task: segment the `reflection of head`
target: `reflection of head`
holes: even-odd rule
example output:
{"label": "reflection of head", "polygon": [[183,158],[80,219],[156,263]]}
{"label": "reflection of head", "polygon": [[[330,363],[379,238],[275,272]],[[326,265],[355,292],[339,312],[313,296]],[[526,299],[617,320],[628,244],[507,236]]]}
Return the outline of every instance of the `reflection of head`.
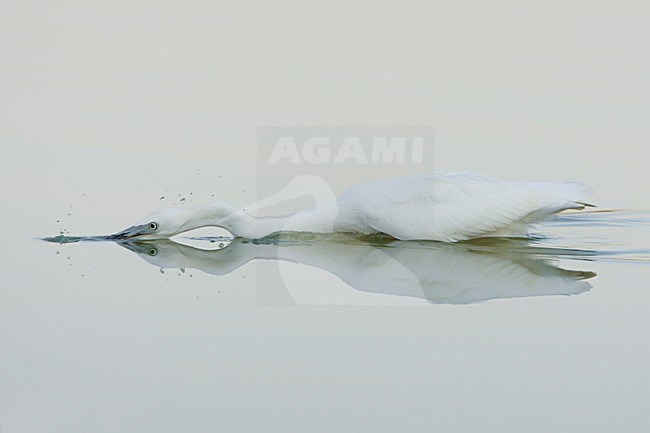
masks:
{"label": "reflection of head", "polygon": [[[311,236],[308,241],[295,236],[289,240],[277,239],[273,241],[255,242],[234,239],[230,245],[218,250],[204,250],[168,240],[122,243],[124,247],[136,253],[153,265],[163,268],[193,268],[215,275],[227,274],[253,260],[273,260],[294,262],[326,270],[357,290],[396,296],[406,296],[425,299],[435,303],[467,304],[491,299],[534,296],[579,294],[590,289],[591,285],[585,280],[594,276],[591,272],[565,270],[551,265],[546,261],[524,251],[532,250],[525,242],[509,241],[501,245],[446,244],[431,242],[410,242],[398,241],[366,242],[343,236]],[[287,287],[290,291],[303,289]],[[546,250],[548,256],[552,251]]]}
{"label": "reflection of head", "polygon": [[137,254],[147,262],[159,268],[178,268],[197,269],[213,275],[225,275],[244,265],[247,261],[243,256],[247,250],[235,247],[231,248],[232,244],[241,243],[240,239],[234,239],[228,247],[216,250],[201,249],[168,240],[133,242],[123,242],[118,244]]}

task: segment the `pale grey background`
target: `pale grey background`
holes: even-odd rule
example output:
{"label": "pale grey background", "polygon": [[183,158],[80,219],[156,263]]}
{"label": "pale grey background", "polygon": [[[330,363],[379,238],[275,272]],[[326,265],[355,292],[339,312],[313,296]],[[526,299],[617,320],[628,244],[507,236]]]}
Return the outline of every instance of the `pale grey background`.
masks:
{"label": "pale grey background", "polygon": [[[643,1],[352,2],[65,2],[3,1],[0,16],[0,175],[4,241],[0,297],[0,427],[3,433],[145,431],[304,431],[599,432],[648,431],[648,264],[593,263],[599,275],[594,290],[576,297],[493,301],[472,306],[255,308],[259,291],[255,264],[218,279],[202,274],[161,274],[118,247],[90,245],[57,248],[32,239],[65,228],[78,235],[114,232],[181,194],[196,204],[217,197],[243,206],[256,199],[256,128],[265,125],[433,125],[436,129],[436,169],[468,169],[501,177],[537,180],[583,180],[597,191],[592,200],[605,207],[648,209],[650,74],[649,5]],[[308,274],[304,292],[342,286],[334,277]]]}

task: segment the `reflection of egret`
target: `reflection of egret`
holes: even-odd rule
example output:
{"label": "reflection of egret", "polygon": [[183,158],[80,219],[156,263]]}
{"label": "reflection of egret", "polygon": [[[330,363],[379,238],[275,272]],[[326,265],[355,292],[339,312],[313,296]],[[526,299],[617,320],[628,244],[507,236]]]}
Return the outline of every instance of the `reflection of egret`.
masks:
{"label": "reflection of egret", "polygon": [[[216,275],[227,274],[253,260],[278,260],[304,264],[330,272],[355,289],[366,292],[424,299],[434,303],[467,304],[491,299],[549,295],[565,295],[578,294],[590,289],[591,285],[585,280],[594,276],[591,272],[574,271],[558,268],[529,252],[533,249],[525,241],[515,240],[507,242],[496,240],[477,245],[471,243],[449,244],[430,242],[397,241],[385,239],[378,244],[338,235],[313,237],[310,241],[300,237],[286,238],[256,242],[236,238],[225,248],[217,250],[204,250],[167,240],[119,243],[124,247],[136,253],[148,262],[160,268],[192,268]],[[302,287],[298,290],[318,290],[313,287]],[[555,253],[572,254],[565,250],[555,250]],[[554,251],[546,248],[545,254],[552,256]]]}
{"label": "reflection of egret", "polygon": [[590,194],[590,189],[579,183],[541,183],[505,181],[469,173],[453,173],[441,175],[428,174],[406,178],[367,183],[352,187],[336,200],[311,210],[284,217],[254,217],[240,209],[224,203],[218,203],[193,209],[181,208],[164,209],[148,216],[139,223],[112,236],[113,239],[123,240],[137,237],[142,240],[163,239],[200,227],[215,226],[225,228],[235,236],[256,239],[278,232],[298,232],[331,233],[340,232],[364,234],[385,233],[397,239],[455,241],[488,236],[522,236],[530,224],[540,221],[566,209],[581,209],[585,206],[581,201]]}

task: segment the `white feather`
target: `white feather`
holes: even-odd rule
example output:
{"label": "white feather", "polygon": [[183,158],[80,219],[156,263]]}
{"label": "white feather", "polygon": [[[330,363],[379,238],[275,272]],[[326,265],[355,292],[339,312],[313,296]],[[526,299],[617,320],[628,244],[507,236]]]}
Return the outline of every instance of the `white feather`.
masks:
{"label": "white feather", "polygon": [[517,236],[525,234],[525,229],[533,223],[542,221],[562,210],[584,208],[580,202],[592,192],[584,185],[576,182],[560,183],[539,183],[506,181],[466,172],[442,174],[430,174],[408,178],[363,184],[351,188],[338,199],[341,229],[347,225],[364,233],[381,232],[403,240],[438,240],[450,242],[485,236]]}

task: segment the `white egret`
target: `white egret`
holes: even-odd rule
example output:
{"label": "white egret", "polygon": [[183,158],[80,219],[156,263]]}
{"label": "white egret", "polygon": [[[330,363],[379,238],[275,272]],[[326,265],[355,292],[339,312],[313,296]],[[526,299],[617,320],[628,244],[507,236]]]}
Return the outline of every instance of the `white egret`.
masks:
{"label": "white egret", "polygon": [[215,226],[228,230],[233,236],[254,239],[262,238],[277,232],[350,233],[369,235],[381,232],[401,240],[432,240],[452,242],[487,236],[513,237],[525,235],[530,225],[547,219],[558,212],[569,209],[583,209],[586,205],[583,200],[591,194],[591,189],[579,182],[554,183],[507,181],[467,172],[456,172],[444,174],[431,173],[410,177],[365,183],[351,187],[337,199],[327,204],[286,216],[270,217],[255,217],[229,204],[221,202],[195,208],[167,208],[149,215],[135,225],[110,237],[119,240],[138,238],[144,240],[165,239],[196,228]]}

